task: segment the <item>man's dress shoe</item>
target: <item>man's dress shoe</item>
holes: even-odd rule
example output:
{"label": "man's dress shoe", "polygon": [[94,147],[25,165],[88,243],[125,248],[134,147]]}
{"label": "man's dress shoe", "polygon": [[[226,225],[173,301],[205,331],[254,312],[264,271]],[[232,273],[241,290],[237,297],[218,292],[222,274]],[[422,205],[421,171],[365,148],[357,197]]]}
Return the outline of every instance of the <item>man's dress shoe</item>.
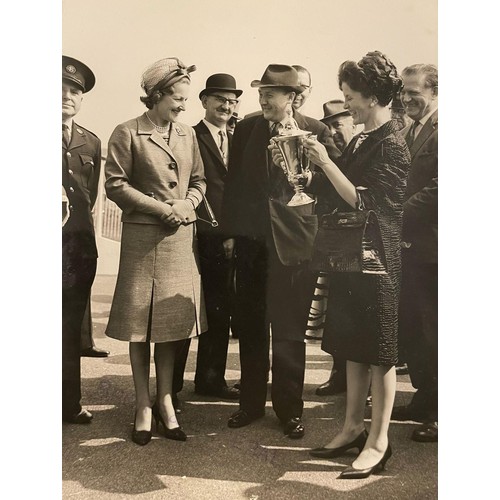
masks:
{"label": "man's dress shoe", "polygon": [[305,428],[302,422],[300,417],[295,417],[290,419],[283,422],[283,427],[285,435],[292,439],[298,439],[303,437],[305,433]]}
{"label": "man's dress shoe", "polygon": [[264,416],[264,412],[256,414],[250,414],[244,410],[240,409],[231,416],[228,421],[228,427],[233,428],[237,428],[242,427],[248,425],[254,421]]}
{"label": "man's dress shoe", "polygon": [[438,422],[429,422],[423,424],[414,430],[411,436],[411,439],[418,442],[438,442]]}
{"label": "man's dress shoe", "polygon": [[108,357],[110,353],[109,351],[100,349],[94,346],[87,349],[82,350],[80,354],[82,358],[83,357],[94,357],[99,358]]}
{"label": "man's dress shoe", "polygon": [[343,380],[333,378],[318,387],[315,392],[317,396],[322,396],[333,395],[342,393],[346,391],[346,383],[345,379]]}
{"label": "man's dress shoe", "polygon": [[219,388],[205,388],[195,387],[195,393],[202,395],[211,396],[223,399],[232,400],[238,400],[240,397],[240,390],[234,387],[223,386]]}
{"label": "man's dress shoe", "polygon": [[93,416],[88,410],[84,409],[83,409],[78,413],[67,417],[63,417],[63,421],[68,422],[66,423],[81,424],[89,424],[93,418]]}

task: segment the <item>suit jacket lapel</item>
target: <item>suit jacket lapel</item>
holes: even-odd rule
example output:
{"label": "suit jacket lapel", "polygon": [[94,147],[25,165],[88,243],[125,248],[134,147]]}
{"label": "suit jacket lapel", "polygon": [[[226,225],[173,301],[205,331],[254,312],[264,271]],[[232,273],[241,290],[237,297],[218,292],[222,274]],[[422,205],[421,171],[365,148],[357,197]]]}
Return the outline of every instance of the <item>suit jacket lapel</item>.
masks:
{"label": "suit jacket lapel", "polygon": [[437,109],[430,117],[424,125],[422,129],[415,139],[413,144],[410,149],[410,153],[412,158],[413,158],[434,130],[437,122]]}
{"label": "suit jacket lapel", "polygon": [[169,145],[161,135],[149,121],[145,113],[137,118],[138,126],[138,134],[145,135],[149,135],[151,140],[155,143],[167,153],[176,161],[177,161],[173,152],[175,145],[178,141],[178,136],[177,129],[179,129],[174,123],[172,126],[170,136],[170,141]]}
{"label": "suit jacket lapel", "polygon": [[86,144],[85,133],[83,130],[78,127],[75,122],[73,122],[72,129],[71,140],[67,150],[70,150],[79,147],[85,144]]}
{"label": "suit jacket lapel", "polygon": [[207,127],[201,120],[197,127],[198,134],[198,138],[205,144],[215,157],[220,165],[222,167],[226,170],[228,166],[225,165],[219,148],[216,144],[212,135]]}

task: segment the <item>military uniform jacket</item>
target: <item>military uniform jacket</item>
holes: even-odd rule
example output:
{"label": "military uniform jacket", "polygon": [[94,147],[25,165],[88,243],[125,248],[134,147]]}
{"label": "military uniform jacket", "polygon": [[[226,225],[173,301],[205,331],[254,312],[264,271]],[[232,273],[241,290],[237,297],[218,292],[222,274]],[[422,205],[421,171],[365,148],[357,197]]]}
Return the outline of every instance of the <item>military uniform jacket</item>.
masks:
{"label": "military uniform jacket", "polygon": [[101,143],[98,137],[88,130],[73,122],[72,128],[71,141],[68,147],[62,142],[62,184],[68,196],[70,209],[70,217],[62,229],[63,249],[63,258],[73,255],[77,252],[82,257],[97,258],[97,251],[92,213],[92,209],[97,198],[101,163]]}

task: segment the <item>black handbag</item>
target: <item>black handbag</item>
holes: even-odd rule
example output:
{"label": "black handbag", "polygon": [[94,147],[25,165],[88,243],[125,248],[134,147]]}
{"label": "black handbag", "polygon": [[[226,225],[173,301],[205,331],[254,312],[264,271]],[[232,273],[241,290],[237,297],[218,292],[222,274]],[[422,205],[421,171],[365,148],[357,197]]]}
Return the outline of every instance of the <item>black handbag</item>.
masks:
{"label": "black handbag", "polygon": [[358,210],[350,212],[338,212],[336,209],[333,213],[324,215],[321,218],[313,247],[311,266],[312,270],[332,273],[339,272],[350,272],[382,275],[387,273],[387,263],[378,220],[376,213],[372,210]]}
{"label": "black handbag", "polygon": [[198,220],[205,222],[209,224],[213,227],[218,227],[218,222],[212,209],[205,195],[202,192],[202,201],[199,205],[196,210]]}

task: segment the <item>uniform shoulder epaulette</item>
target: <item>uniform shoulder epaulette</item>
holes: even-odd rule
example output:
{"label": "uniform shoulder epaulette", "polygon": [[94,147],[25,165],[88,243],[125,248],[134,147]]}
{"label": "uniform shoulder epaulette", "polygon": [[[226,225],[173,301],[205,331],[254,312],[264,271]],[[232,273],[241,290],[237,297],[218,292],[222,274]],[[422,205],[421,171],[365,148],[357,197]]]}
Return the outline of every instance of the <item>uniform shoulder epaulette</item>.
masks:
{"label": "uniform shoulder epaulette", "polygon": [[98,136],[94,133],[88,129],[80,125],[75,122],[75,125],[77,132],[80,132],[80,130],[92,136],[98,140],[100,140]]}

